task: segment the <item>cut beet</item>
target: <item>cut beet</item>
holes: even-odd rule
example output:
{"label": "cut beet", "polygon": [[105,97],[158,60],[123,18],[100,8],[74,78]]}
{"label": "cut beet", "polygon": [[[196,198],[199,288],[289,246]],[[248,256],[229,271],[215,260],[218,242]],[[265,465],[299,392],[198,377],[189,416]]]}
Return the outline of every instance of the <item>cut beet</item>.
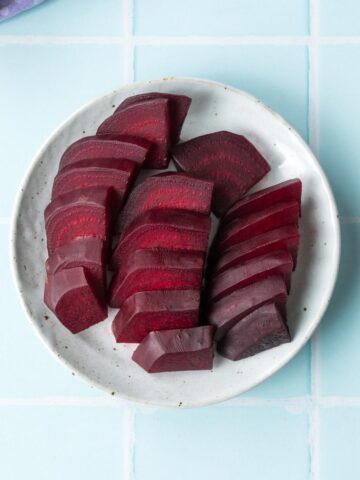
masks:
{"label": "cut beet", "polygon": [[204,258],[204,254],[195,252],[168,251],[162,250],[138,250],[131,253],[124,261],[114,277],[111,284],[109,305],[113,307],[120,307],[125,300],[136,292],[155,290],[176,290],[199,289],[202,282],[202,274]]}
{"label": "cut beet", "polygon": [[212,368],[213,364],[213,338],[214,330],[212,326],[201,326],[193,328],[169,330],[158,331],[149,333],[148,335],[133,353],[132,359],[148,372],[152,373],[176,371],[199,370],[208,370]]}
{"label": "cut beet", "polygon": [[178,142],[183,124],[191,104],[191,98],[183,95],[179,95],[155,92],[149,92],[129,97],[121,103],[119,107],[115,111],[115,113],[124,108],[137,103],[158,98],[165,98],[169,100],[170,128],[170,134],[171,142],[174,146]]}
{"label": "cut beet", "polygon": [[266,304],[248,315],[237,323],[218,344],[218,352],[223,356],[234,361],[249,357],[261,352],[291,341],[290,334],[281,314],[274,304]]}
{"label": "cut beet", "polygon": [[222,220],[225,224],[243,215],[248,214],[270,207],[276,203],[294,200],[300,204],[301,200],[302,184],[301,179],[295,178],[272,186],[261,190],[245,197],[235,204],[226,214]]}
{"label": "cut beet", "polygon": [[210,297],[212,301],[217,301],[237,290],[250,284],[274,275],[281,275],[284,279],[288,289],[290,289],[291,273],[293,269],[293,261],[290,253],[286,251],[279,251],[245,261],[240,265],[230,268],[214,278],[211,285]]}
{"label": "cut beet", "polygon": [[127,159],[135,162],[141,166],[144,162],[151,146],[151,143],[144,139],[126,135],[98,135],[85,137],[75,142],[68,147],[62,156],[60,162],[59,170],[71,164],[74,164],[82,160],[115,158],[120,159]]}
{"label": "cut beet", "polygon": [[64,326],[73,333],[78,333],[103,320],[107,317],[107,309],[97,297],[91,283],[91,276],[87,270],[81,267],[76,267],[59,271],[53,275],[48,275],[45,284],[44,302],[55,314]]}
{"label": "cut beet", "polygon": [[156,291],[138,292],[127,299],[122,305],[121,309],[116,316],[112,325],[113,332],[117,342],[136,343],[141,342],[149,332],[158,330],[195,327],[198,323],[199,305],[200,295],[198,290],[178,290],[176,291]]}
{"label": "cut beet", "polygon": [[112,196],[112,190],[104,187],[94,187],[67,193],[59,196],[48,205],[45,210],[45,222],[47,237],[48,252],[51,254],[62,245],[69,243],[78,238],[93,237],[106,241],[109,239],[109,227],[111,215],[110,211]]}
{"label": "cut beet", "polygon": [[131,193],[119,219],[119,229],[122,231],[129,226],[135,218],[146,211],[157,209],[160,210],[173,210],[194,212],[208,215],[210,212],[213,186],[212,182],[196,179],[184,174],[172,173],[168,173],[165,175],[158,175],[147,178],[144,182],[137,186]]}
{"label": "cut beet", "polygon": [[98,129],[97,134],[103,134],[122,135],[120,134],[132,135],[150,141],[152,145],[146,159],[144,166],[148,168],[167,168],[169,161],[169,157],[168,153],[170,140],[169,130],[170,124],[168,99],[161,98],[136,103],[136,104],[121,109],[105,120]]}
{"label": "cut beet", "polygon": [[217,216],[221,216],[270,170],[270,166],[258,151],[244,136],[225,131],[220,131],[195,138],[176,146],[172,152],[172,156],[177,166],[182,170],[200,178],[214,181],[213,211]]}
{"label": "cut beet", "polygon": [[230,294],[213,304],[209,310],[207,319],[209,323],[216,327],[216,332],[215,337],[217,340],[222,338],[230,328],[231,328],[240,320],[262,305],[269,302],[276,303],[285,317],[286,313],[287,291],[284,279],[280,276],[271,276],[263,280],[253,283]]}
{"label": "cut beet", "polygon": [[50,256],[46,262],[46,270],[48,275],[53,275],[59,271],[66,269],[77,267],[85,267],[91,277],[91,280],[98,298],[105,300],[106,282],[105,262],[106,258],[105,244],[102,240],[95,238],[81,238],[60,247]]}

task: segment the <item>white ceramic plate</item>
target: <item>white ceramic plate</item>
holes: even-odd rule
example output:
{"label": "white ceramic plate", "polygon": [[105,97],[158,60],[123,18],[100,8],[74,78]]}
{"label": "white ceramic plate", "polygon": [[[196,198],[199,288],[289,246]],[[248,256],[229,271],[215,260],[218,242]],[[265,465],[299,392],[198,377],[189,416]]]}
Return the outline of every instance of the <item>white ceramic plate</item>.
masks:
{"label": "white ceramic plate", "polygon": [[[339,255],[339,230],[336,207],[328,182],[317,161],[303,140],[283,119],[252,96],[221,84],[202,80],[172,78],[128,85],[97,100],[78,111],[57,129],[35,157],[20,189],[14,212],[12,237],[14,276],[27,317],[49,349],[72,370],[93,384],[121,397],[147,404],[167,406],[200,406],[228,399],[250,389],[270,376],[290,360],[308,340],[321,319],[329,302],[337,274]],[[303,184],[302,216],[300,226],[302,237],[297,269],[293,277],[288,309],[288,319],[293,342],[234,363],[216,355],[213,371],[148,374],[130,359],[134,346],[115,343],[110,327],[114,311],[106,321],[77,335],[71,335],[43,304],[44,263],[47,256],[43,216],[43,212],[50,199],[51,188],[61,154],[69,144],[81,137],[95,133],[98,125],[128,96],[147,91],[157,91],[189,95],[193,101],[181,135],[183,140],[214,131],[227,130],[246,135],[271,164],[272,170],[256,189],[295,177],[301,177]]]}

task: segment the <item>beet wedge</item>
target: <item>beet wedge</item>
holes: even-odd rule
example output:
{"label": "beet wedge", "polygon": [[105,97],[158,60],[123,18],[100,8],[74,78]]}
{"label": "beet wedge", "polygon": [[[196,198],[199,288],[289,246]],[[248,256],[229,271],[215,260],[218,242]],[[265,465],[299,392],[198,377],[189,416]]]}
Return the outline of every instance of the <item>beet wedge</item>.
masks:
{"label": "beet wedge", "polygon": [[131,253],[125,260],[113,278],[110,289],[110,297],[109,304],[113,307],[120,307],[125,300],[136,292],[155,290],[175,290],[200,289],[202,281],[202,274],[204,259],[204,253],[157,250],[138,250]]}
{"label": "beet wedge", "polygon": [[59,170],[69,165],[72,165],[82,160],[99,159],[106,159],[110,158],[117,159],[127,159],[133,161],[141,166],[144,163],[151,146],[151,143],[145,139],[127,135],[120,135],[116,136],[110,135],[97,135],[82,138],[73,143],[66,149],[61,158],[60,163]]}
{"label": "beet wedge", "polygon": [[150,177],[136,187],[129,196],[128,200],[119,217],[119,230],[123,231],[134,221],[136,217],[147,211],[154,210],[172,210],[194,212],[202,214],[209,215],[211,206],[211,200],[213,188],[212,182],[196,179],[184,174],[180,174],[171,172]]}
{"label": "beet wedge", "polygon": [[215,339],[219,340],[239,321],[264,304],[272,302],[276,304],[284,316],[286,315],[287,289],[283,277],[274,275],[253,283],[226,296],[210,306],[207,318],[207,322],[216,327]]}
{"label": "beet wedge", "polygon": [[152,145],[145,161],[144,167],[162,169],[167,167],[169,162],[169,155],[170,135],[169,130],[170,126],[169,109],[169,100],[165,98],[158,98],[156,99],[139,102],[121,109],[105,120],[98,129],[97,134],[103,134],[122,135],[122,134],[135,136],[149,141]]}
{"label": "beet wedge", "polygon": [[222,219],[223,223],[228,223],[237,218],[244,215],[253,213],[257,211],[265,209],[277,203],[289,201],[293,200],[298,202],[299,206],[301,201],[302,183],[300,179],[294,178],[261,190],[245,197],[240,200],[235,204],[231,208]]}
{"label": "beet wedge", "polygon": [[293,268],[293,261],[290,253],[286,251],[279,251],[245,261],[240,265],[230,268],[214,278],[211,284],[210,291],[210,297],[212,301],[217,301],[233,292],[250,284],[274,275],[280,275],[284,278],[288,291],[290,288],[291,275]]}
{"label": "beet wedge", "polygon": [[217,216],[221,216],[253,186],[270,171],[270,166],[258,151],[244,136],[225,131],[221,131],[197,137],[176,146],[172,151],[172,156],[178,168],[199,178],[206,179],[214,182],[213,211]]}
{"label": "beet wedge", "polygon": [[62,245],[69,243],[78,238],[91,237],[98,238],[105,241],[109,241],[109,229],[111,217],[111,212],[112,190],[104,187],[95,187],[82,190],[78,190],[61,195],[52,201],[45,209],[45,224],[47,236],[47,243],[49,254],[51,254]]}
{"label": "beet wedge", "polygon": [[219,353],[226,358],[235,361],[252,356],[263,351],[270,349],[291,341],[291,339],[288,328],[280,312],[275,305],[273,303],[265,305],[254,311],[237,323],[218,344],[217,348]]}
{"label": "beet wedge", "polygon": [[91,276],[86,268],[78,267],[59,271],[53,275],[48,275],[45,284],[44,302],[55,314],[63,325],[74,334],[82,331],[104,320],[107,316],[107,308],[96,295],[94,288],[91,282]]}
{"label": "beet wedge", "polygon": [[167,329],[174,329],[194,327],[198,324],[200,294],[198,290],[178,290],[174,291],[149,291],[136,293],[127,299],[122,305],[121,309],[116,316],[112,325],[112,329],[117,342],[138,343],[142,341],[150,331],[155,331]]}
{"label": "beet wedge", "polygon": [[212,326],[205,325],[193,328],[168,330],[152,332],[146,337],[133,353],[132,359],[137,363],[145,370],[150,373],[196,370],[207,370],[212,369],[213,363],[213,338],[214,330]]}
{"label": "beet wedge", "polygon": [[181,130],[185,119],[191,104],[192,99],[188,96],[154,92],[149,92],[129,97],[121,103],[119,107],[115,111],[115,113],[122,109],[134,104],[148,100],[151,100],[159,98],[164,98],[169,100],[170,130],[170,136],[171,142],[174,146],[179,141]]}

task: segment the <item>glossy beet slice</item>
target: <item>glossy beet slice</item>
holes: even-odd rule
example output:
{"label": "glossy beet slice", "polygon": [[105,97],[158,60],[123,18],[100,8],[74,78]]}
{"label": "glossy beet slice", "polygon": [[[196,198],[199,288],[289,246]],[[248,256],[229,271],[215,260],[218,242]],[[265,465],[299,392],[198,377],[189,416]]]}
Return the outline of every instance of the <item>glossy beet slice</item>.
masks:
{"label": "glossy beet slice", "polygon": [[204,253],[157,250],[138,250],[131,253],[124,261],[114,277],[110,289],[110,299],[109,304],[113,307],[120,307],[125,300],[135,293],[140,291],[161,290],[176,290],[199,289],[202,282],[202,274],[204,258]]}
{"label": "glossy beet slice", "polygon": [[221,131],[197,137],[176,146],[172,152],[172,156],[177,166],[182,170],[200,178],[214,181],[213,211],[217,216],[221,216],[270,170],[270,166],[258,151],[244,136],[225,131]]}
{"label": "glossy beet slice", "polygon": [[117,342],[138,343],[142,341],[149,332],[167,329],[195,327],[198,323],[200,294],[198,290],[178,290],[176,291],[154,291],[140,292],[136,293],[127,299],[122,305],[112,324],[112,329]]}
{"label": "glossy beet slice", "polygon": [[46,208],[44,213],[47,238],[48,251],[51,254],[62,245],[69,243],[78,238],[93,237],[106,241],[109,239],[109,227],[111,216],[110,212],[112,196],[111,188],[97,187],[67,193],[59,196],[50,203]]}
{"label": "glossy beet slice", "polygon": [[144,162],[151,146],[151,143],[144,139],[126,135],[120,135],[116,136],[108,135],[97,135],[95,136],[89,136],[78,140],[69,146],[62,155],[60,162],[59,170],[71,164],[74,164],[82,160],[115,158],[120,159],[127,159],[135,162],[141,166]]}
{"label": "glossy beet slice", "polygon": [[209,325],[192,328],[167,330],[152,332],[146,337],[133,353],[132,359],[148,372],[151,373],[194,370],[207,370],[212,368],[213,364],[213,337],[214,331],[213,327]]}
{"label": "glossy beet slice", "polygon": [[124,108],[143,101],[161,98],[169,99],[170,128],[170,134],[171,142],[173,145],[178,142],[183,124],[191,104],[191,98],[183,95],[179,95],[155,92],[149,92],[147,93],[139,94],[128,98],[121,103],[119,107],[115,111],[115,113]]}
{"label": "glossy beet slice", "polygon": [[98,298],[105,300],[106,282],[105,262],[106,258],[106,248],[105,244],[102,240],[95,238],[81,238],[58,248],[46,261],[46,271],[48,275],[52,275],[62,270],[77,267],[84,267],[91,276],[91,281]]}
{"label": "glossy beet slice", "polygon": [[302,185],[301,179],[295,178],[261,190],[245,197],[238,201],[226,214],[222,220],[225,224],[243,215],[252,213],[270,207],[276,203],[294,200],[300,204],[301,201]]}
{"label": "glossy beet slice", "polygon": [[53,275],[48,275],[45,284],[44,302],[55,314],[64,326],[73,333],[78,333],[103,320],[107,317],[107,309],[96,295],[93,287],[91,283],[91,276],[85,268],[78,267],[59,271]]}
{"label": "glossy beet slice", "polygon": [[146,159],[144,166],[148,168],[167,168],[169,161],[169,157],[168,153],[170,140],[169,130],[170,126],[169,109],[169,99],[160,98],[136,103],[121,109],[105,120],[98,129],[97,134],[103,134],[122,135],[120,134],[132,135],[150,141],[152,145]]}
{"label": "glossy beet slice", "polygon": [[293,261],[290,253],[286,251],[279,251],[245,261],[240,265],[228,269],[214,278],[211,285],[210,295],[211,301],[217,301],[237,290],[250,284],[274,275],[281,275],[284,279],[288,289],[290,288],[291,273],[293,269]]}
{"label": "glossy beet slice", "polygon": [[217,340],[222,338],[230,328],[231,328],[240,320],[250,314],[250,313],[264,304],[271,302],[277,305],[284,316],[286,313],[287,291],[284,279],[280,276],[270,276],[264,279],[237,290],[214,303],[210,307],[208,313],[207,322],[216,327],[216,332],[215,337]]}
{"label": "glossy beet slice", "polygon": [[213,186],[212,182],[196,179],[184,174],[174,173],[168,173],[165,175],[158,175],[147,178],[144,182],[137,186],[131,193],[126,204],[121,213],[119,220],[119,228],[121,232],[130,225],[136,217],[145,212],[156,209],[161,210],[173,210],[193,212],[208,215],[210,212]]}
{"label": "glossy beet slice", "polygon": [[217,348],[219,353],[223,356],[234,361],[249,357],[261,352],[292,341],[286,324],[275,304],[266,304],[248,315],[237,323],[218,344]]}

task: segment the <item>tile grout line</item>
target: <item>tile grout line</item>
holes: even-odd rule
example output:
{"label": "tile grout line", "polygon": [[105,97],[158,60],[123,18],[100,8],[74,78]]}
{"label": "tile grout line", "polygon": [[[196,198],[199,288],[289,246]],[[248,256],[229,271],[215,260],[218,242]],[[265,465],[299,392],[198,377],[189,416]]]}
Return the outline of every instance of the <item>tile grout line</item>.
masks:
{"label": "tile grout line", "polygon": [[124,0],[123,13],[124,44],[124,50],[123,73],[123,78],[125,83],[130,83],[134,81],[134,49],[133,26],[133,0]]}
{"label": "tile grout line", "polygon": [[127,406],[124,414],[123,415],[123,426],[122,430],[123,448],[123,460],[121,480],[133,480],[135,477],[135,462],[134,464],[135,456],[135,411],[133,407]]}

